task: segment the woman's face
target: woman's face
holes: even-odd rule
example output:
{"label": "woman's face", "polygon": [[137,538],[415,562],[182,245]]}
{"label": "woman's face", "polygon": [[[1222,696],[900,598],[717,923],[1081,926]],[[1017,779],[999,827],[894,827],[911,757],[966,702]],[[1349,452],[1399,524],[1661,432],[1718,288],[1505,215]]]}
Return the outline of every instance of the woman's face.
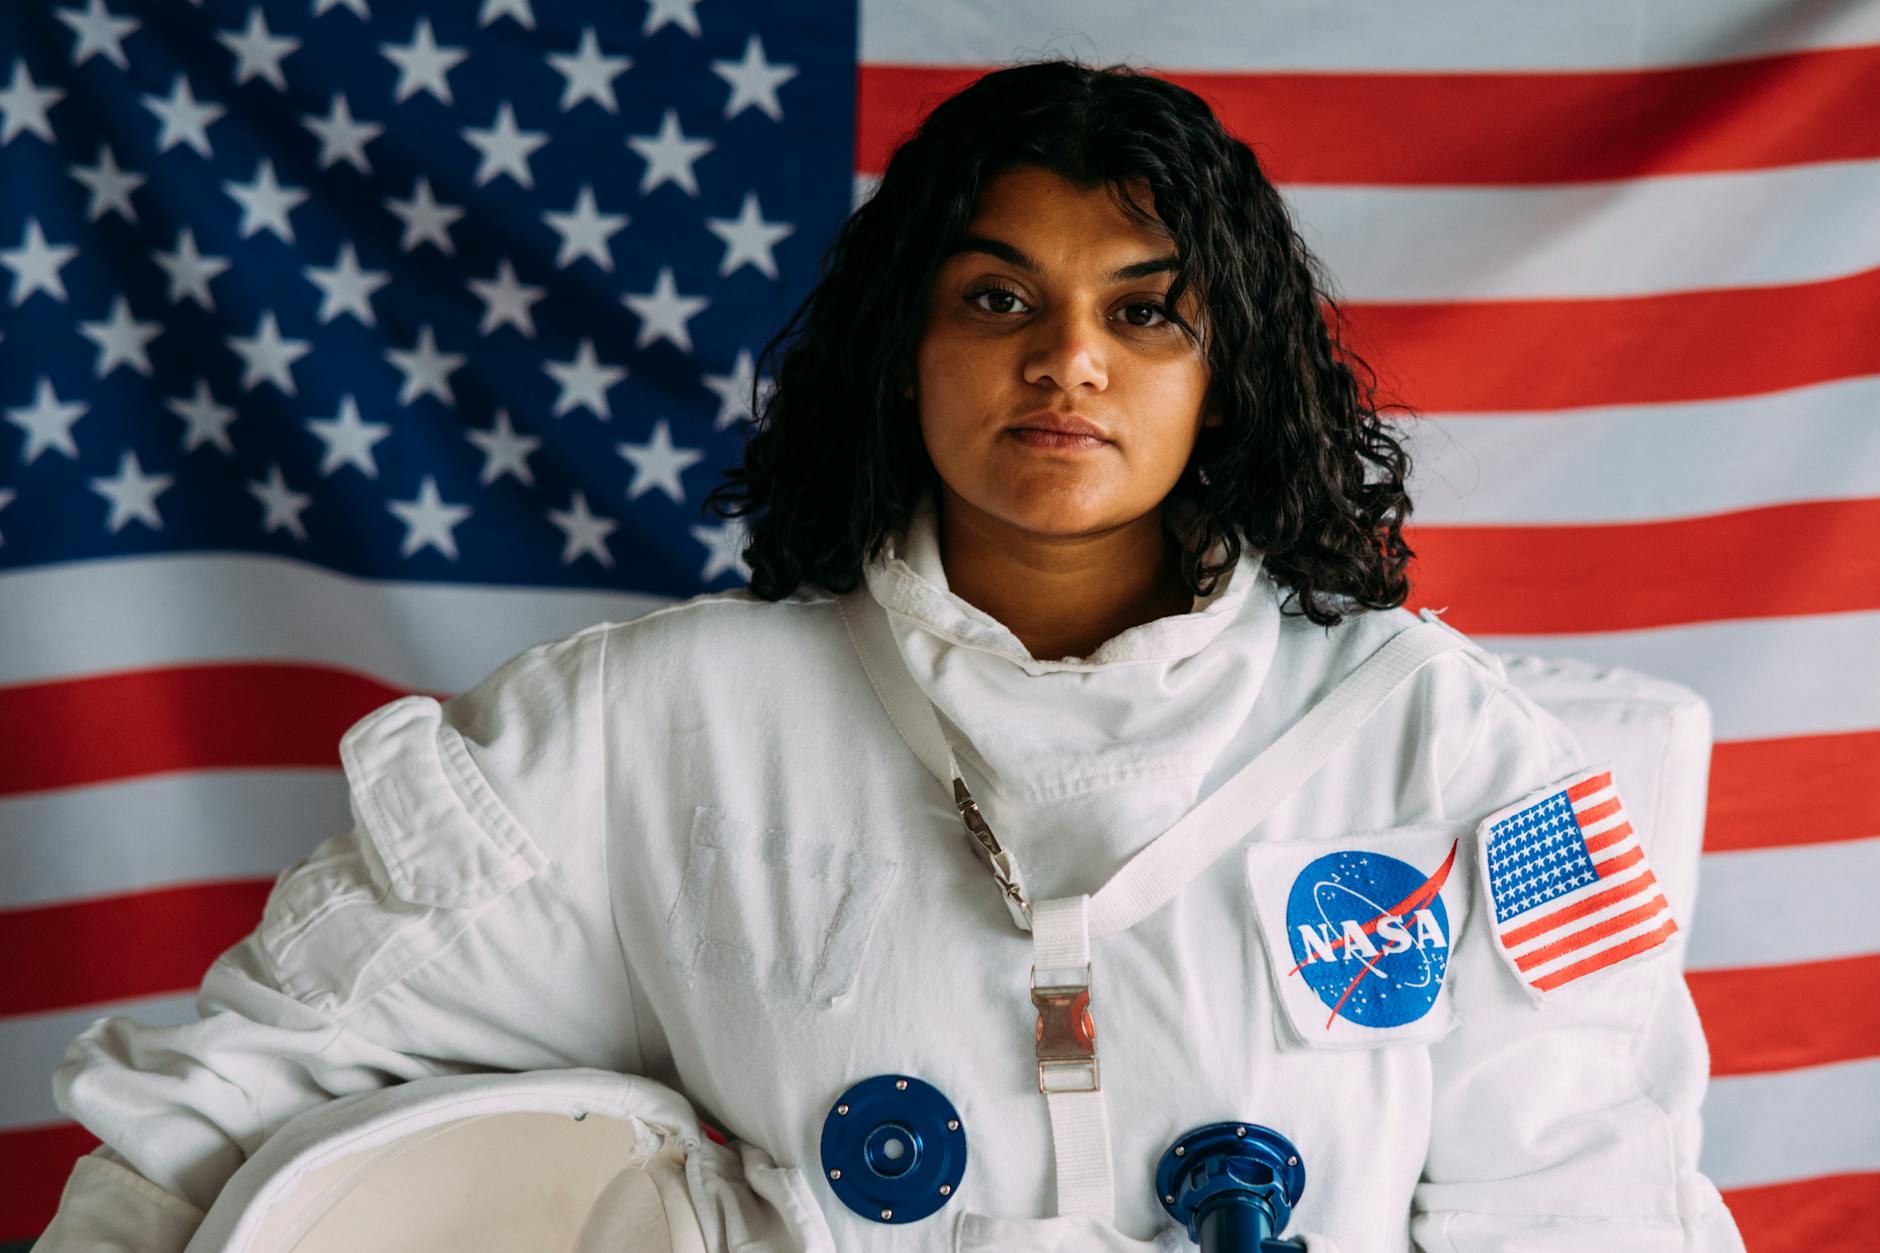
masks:
{"label": "woman's face", "polygon": [[[1115,529],[1158,511],[1188,461],[1201,426],[1209,371],[1193,341],[1159,311],[1173,277],[1174,243],[1128,221],[1101,187],[1083,193],[1054,173],[1028,167],[1004,173],[988,184],[959,251],[945,259],[934,284],[918,349],[915,390],[924,442],[941,480],[946,508],[974,510],[1020,531],[1064,538]],[[1019,430],[1038,409],[1079,415],[1102,431],[1102,441],[1051,442]],[[1199,325],[1199,299],[1190,290],[1180,311],[1191,326]],[[1139,185],[1135,200],[1148,208],[1148,192]]]}

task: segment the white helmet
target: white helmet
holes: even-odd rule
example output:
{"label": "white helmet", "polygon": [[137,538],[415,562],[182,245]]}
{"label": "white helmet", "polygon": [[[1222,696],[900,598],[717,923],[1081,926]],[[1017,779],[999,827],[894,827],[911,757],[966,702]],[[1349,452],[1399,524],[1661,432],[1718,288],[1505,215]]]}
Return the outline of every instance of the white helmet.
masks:
{"label": "white helmet", "polygon": [[525,1248],[550,1253],[616,1253],[620,1250],[707,1253],[729,1247],[785,1253],[833,1253],[833,1241],[801,1170],[778,1167],[764,1150],[744,1143],[718,1144],[704,1134],[688,1100],[654,1080],[592,1069],[443,1076],[347,1096],[309,1110],[286,1123],[232,1176],[187,1247],[187,1253],[363,1253],[434,1250],[468,1253]]}

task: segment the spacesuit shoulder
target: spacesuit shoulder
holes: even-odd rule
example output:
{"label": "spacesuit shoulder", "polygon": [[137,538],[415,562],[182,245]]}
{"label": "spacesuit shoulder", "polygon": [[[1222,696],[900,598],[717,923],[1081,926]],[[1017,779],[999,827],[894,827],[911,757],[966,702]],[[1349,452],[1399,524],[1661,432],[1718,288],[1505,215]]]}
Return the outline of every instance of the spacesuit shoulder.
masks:
{"label": "spacesuit shoulder", "polygon": [[804,686],[830,666],[849,660],[847,643],[833,595],[805,592],[769,602],[743,588],[693,597],[608,626],[604,667],[607,703],[616,713],[631,712],[641,721],[660,717],[696,718],[711,710],[740,709],[752,715],[772,699],[800,698]]}

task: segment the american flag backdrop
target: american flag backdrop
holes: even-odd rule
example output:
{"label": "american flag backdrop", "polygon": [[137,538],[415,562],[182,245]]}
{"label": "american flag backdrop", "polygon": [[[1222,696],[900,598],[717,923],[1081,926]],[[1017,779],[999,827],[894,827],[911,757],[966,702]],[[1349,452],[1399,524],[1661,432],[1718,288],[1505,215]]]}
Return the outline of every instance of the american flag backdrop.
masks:
{"label": "american flag backdrop", "polygon": [[697,508],[747,434],[758,351],[813,283],[823,247],[922,112],[990,66],[1061,53],[1152,68],[1206,96],[1282,187],[1391,397],[1415,409],[1417,598],[1492,647],[1613,662],[1686,683],[1710,700],[1718,739],[1688,975],[1711,1041],[1705,1160],[1757,1253],[1871,1249],[1880,1224],[1880,461],[1880,7],[1869,0],[1590,0],[1566,6],[1483,0],[1224,0],[1152,7],[1120,0],[457,0],[5,0],[0,29],[0,1249],[38,1233],[87,1135],[57,1114],[48,1081],[67,1042],[102,1012],[186,1022],[202,970],[255,923],[274,874],[349,820],[337,739],[358,716],[406,692],[456,693],[532,643],[745,579],[737,531]]}

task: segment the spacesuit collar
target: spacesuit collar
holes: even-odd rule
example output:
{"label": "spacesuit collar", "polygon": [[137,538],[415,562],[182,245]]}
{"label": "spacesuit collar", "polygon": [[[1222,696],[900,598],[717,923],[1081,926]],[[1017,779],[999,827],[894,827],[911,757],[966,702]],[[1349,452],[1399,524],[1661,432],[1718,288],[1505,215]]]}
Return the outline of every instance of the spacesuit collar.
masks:
{"label": "spacesuit collar", "polygon": [[[1244,542],[1238,562],[1221,576],[1210,595],[1193,597],[1189,611],[1130,627],[1102,643],[1089,657],[1078,659],[1037,659],[1007,626],[951,591],[939,551],[937,501],[930,490],[916,510],[905,533],[890,538],[881,557],[864,568],[864,576],[873,595],[890,613],[950,642],[1009,658],[1029,673],[1094,670],[1120,663],[1174,661],[1198,653],[1231,623],[1249,614],[1278,613],[1269,579],[1262,578],[1262,555]],[[1165,509],[1165,525],[1172,529],[1192,527],[1196,510],[1191,501],[1177,498]]]}
{"label": "spacesuit collar", "polygon": [[[1054,820],[1096,832],[1120,823],[1148,834],[1161,830],[1195,800],[1199,763],[1215,762],[1241,727],[1266,681],[1280,637],[1280,592],[1248,547],[1207,597],[1192,598],[1190,610],[1133,626],[1106,640],[1087,659],[1036,659],[1008,627],[950,590],[940,557],[937,514],[930,494],[907,526],[863,572],[871,594],[886,610],[895,645],[916,683],[953,731],[959,758],[983,810],[1011,846],[1028,850],[1027,872],[1052,883],[1057,872],[1039,845]],[[1102,800],[1091,807],[1019,814],[1011,806],[1041,804],[1084,793]],[[1142,793],[1147,810],[1119,796],[1118,781],[1179,780],[1183,783]],[[1192,507],[1164,514],[1171,526],[1193,525]],[[1080,844],[1063,844],[1065,857]]]}

